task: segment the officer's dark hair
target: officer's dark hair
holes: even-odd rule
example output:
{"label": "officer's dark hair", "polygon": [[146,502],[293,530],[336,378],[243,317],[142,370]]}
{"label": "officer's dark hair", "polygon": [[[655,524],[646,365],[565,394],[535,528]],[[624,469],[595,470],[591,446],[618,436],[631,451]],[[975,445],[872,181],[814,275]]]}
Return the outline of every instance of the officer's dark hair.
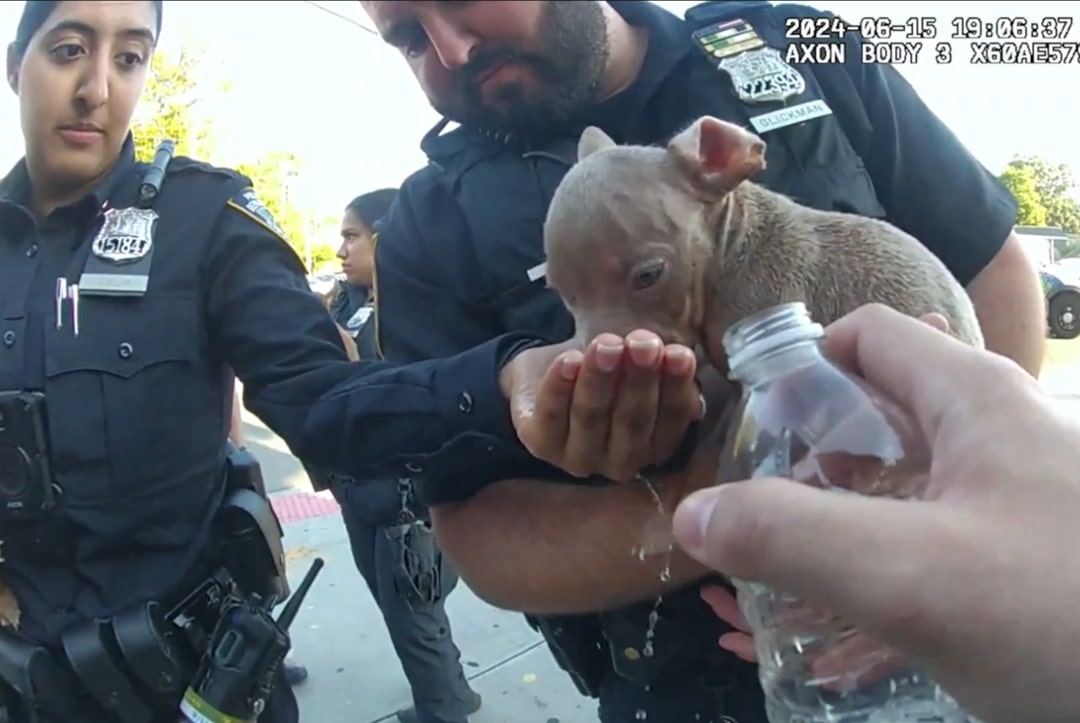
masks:
{"label": "officer's dark hair", "polygon": [[346,210],[354,213],[369,230],[374,230],[375,224],[387,214],[398,193],[398,188],[385,188],[366,193],[356,197],[347,205]]}
{"label": "officer's dark hair", "polygon": [[[20,55],[24,53],[35,33],[37,33],[60,4],[60,0],[27,0],[24,6],[13,43],[14,48]],[[156,12],[156,21],[155,38],[159,38],[162,26],[163,0],[153,0]]]}

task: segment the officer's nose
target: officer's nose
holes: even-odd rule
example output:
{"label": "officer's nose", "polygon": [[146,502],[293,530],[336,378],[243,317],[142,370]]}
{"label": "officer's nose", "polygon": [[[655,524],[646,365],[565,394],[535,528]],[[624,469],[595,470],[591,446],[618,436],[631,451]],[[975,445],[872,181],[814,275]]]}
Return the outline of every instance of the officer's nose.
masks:
{"label": "officer's nose", "polygon": [[91,61],[84,66],[84,71],[76,92],[76,100],[90,109],[95,109],[102,106],[107,102],[109,94],[110,58],[103,54],[93,57]]}
{"label": "officer's nose", "polygon": [[347,242],[343,241],[338,250],[336,256],[343,261],[347,259],[348,253]]}
{"label": "officer's nose", "polygon": [[444,18],[436,18],[425,28],[432,49],[436,54],[441,64],[446,68],[452,70],[457,69],[467,64],[474,50],[479,44],[479,38],[460,25]]}

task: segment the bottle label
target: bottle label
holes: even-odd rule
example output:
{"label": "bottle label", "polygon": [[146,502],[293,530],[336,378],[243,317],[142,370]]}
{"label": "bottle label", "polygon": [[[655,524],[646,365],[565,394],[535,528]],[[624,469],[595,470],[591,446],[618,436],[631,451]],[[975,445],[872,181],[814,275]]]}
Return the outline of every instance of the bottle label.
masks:
{"label": "bottle label", "polygon": [[180,712],[192,723],[255,723],[255,720],[248,721],[230,716],[216,710],[196,693],[189,688],[185,693],[180,706]]}

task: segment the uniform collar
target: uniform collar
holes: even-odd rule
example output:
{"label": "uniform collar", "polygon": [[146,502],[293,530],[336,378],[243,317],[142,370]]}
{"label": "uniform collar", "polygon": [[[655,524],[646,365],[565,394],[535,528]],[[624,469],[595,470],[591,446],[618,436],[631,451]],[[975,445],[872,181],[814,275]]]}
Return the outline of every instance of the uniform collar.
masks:
{"label": "uniform collar", "polygon": [[[87,195],[62,208],[73,209],[92,208],[95,212],[109,201],[118,188],[122,179],[129,176],[136,164],[133,136],[129,133],[121,149],[117,163]],[[5,205],[12,204],[24,207],[29,205],[30,183],[25,157],[16,164],[5,178],[0,181],[0,202]]]}
{"label": "uniform collar", "polygon": [[646,28],[650,33],[649,47],[637,79],[625,92],[648,99],[693,47],[684,21],[668,11],[652,3],[633,0],[612,0],[608,3],[631,25]]}

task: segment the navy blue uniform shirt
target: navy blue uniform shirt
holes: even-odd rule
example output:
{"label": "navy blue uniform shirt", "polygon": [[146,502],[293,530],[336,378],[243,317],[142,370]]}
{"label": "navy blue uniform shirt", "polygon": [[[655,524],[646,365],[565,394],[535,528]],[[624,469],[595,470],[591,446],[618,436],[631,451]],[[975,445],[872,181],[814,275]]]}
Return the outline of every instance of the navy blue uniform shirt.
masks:
{"label": "navy blue uniform shirt", "polygon": [[[22,161],[0,184],[0,390],[44,390],[47,400],[50,454],[54,479],[61,489],[60,506],[45,522],[3,524],[4,560],[0,575],[16,594],[23,612],[23,633],[51,644],[73,622],[109,615],[132,603],[173,595],[201,556],[211,518],[220,505],[233,378],[230,369],[244,382],[245,403],[301,457],[318,459],[320,450],[350,448],[351,473],[362,478],[394,476],[415,455],[435,456],[456,433],[479,424],[492,433],[508,428],[504,405],[487,414],[462,415],[458,400],[460,380],[481,376],[491,385],[501,348],[497,342],[454,359],[399,368],[377,362],[349,363],[331,318],[308,287],[302,265],[239,174],[179,157],[173,160],[154,208],[159,215],[148,287],[142,297],[81,296],[78,335],[74,335],[71,304],[64,304],[62,327],[56,327],[56,279],[78,283],[105,208],[132,206],[146,165],[135,162],[130,137],[116,167],[89,195],[37,222],[27,208],[30,184]],[[437,386],[440,373],[454,385]]]}
{"label": "navy blue uniform shirt", "polygon": [[[805,91],[785,103],[747,103],[727,73],[719,70],[691,40],[691,26],[649,2],[611,2],[630,23],[648,28],[652,39],[639,78],[628,90],[594,108],[576,127],[546,139],[513,139],[461,127],[439,136],[439,126],[422,143],[431,163],[406,180],[390,213],[377,227],[382,242],[376,246],[379,339],[385,360],[408,362],[460,354],[511,331],[559,341],[572,337],[573,321],[543,277],[542,225],[552,192],[576,156],[577,136],[585,125],[597,125],[620,144],[663,144],[701,115],[712,115],[754,130],[754,118],[769,112],[814,101],[824,102],[831,112],[807,121],[760,133],[767,144],[767,168],[754,181],[812,207],[885,219],[919,239],[966,285],[995,256],[1015,223],[1016,207],[1012,196],[974,159],[892,66],[862,64],[856,34],[834,40],[847,46],[844,65],[790,65],[805,79]],[[494,458],[481,449],[469,471],[427,469],[423,497],[429,505],[465,499],[490,482],[539,469],[521,449],[517,464],[504,455]],[[690,12],[718,15],[698,22],[735,21],[784,55],[784,18],[830,16],[811,7],[750,2],[706,3]],[[471,403],[478,409],[500,403],[492,389],[490,399],[473,389]]]}
{"label": "navy blue uniform shirt", "polygon": [[[702,115],[710,115],[754,130],[764,114],[801,108],[818,110],[807,120],[760,132],[767,145],[765,170],[752,180],[811,207],[888,220],[926,244],[966,286],[997,254],[1015,222],[1016,206],[1010,194],[970,155],[893,67],[861,64],[858,36],[837,39],[847,48],[847,64],[781,66],[763,52],[755,72],[783,70],[778,76],[751,75],[737,83],[691,41],[691,26],[649,2],[611,2],[630,23],[647,28],[652,36],[641,73],[629,89],[594,108],[577,126],[544,138],[500,137],[465,127],[440,135],[438,126],[422,143],[431,164],[406,180],[391,211],[379,226],[376,252],[378,333],[385,360],[403,362],[452,356],[514,331],[558,341],[572,337],[573,319],[543,279],[543,221],[554,190],[576,157],[577,140],[584,125],[596,125],[621,144],[663,144]],[[653,687],[667,675],[732,678],[731,659],[719,655],[715,640],[728,629],[701,601],[696,583],[665,595],[654,649],[666,654],[629,656],[643,644],[654,600],[593,616],[565,616],[547,619],[542,631],[554,649],[590,650],[595,643],[606,665],[641,688]],[[428,468],[422,479],[421,500],[429,506],[468,499],[484,486],[506,478],[552,477],[553,471],[520,451],[517,460],[480,449],[469,470]],[[758,2],[719,2],[696,7],[695,28],[723,21],[749,45],[758,40],[784,54],[784,18],[826,16],[809,7]],[[805,88],[786,102],[750,102],[754,95],[794,79],[789,69],[800,75]],[[556,656],[585,679],[592,664],[563,651]],[[496,396],[480,397],[474,392],[471,402],[478,408],[502,402]],[[494,439],[488,449],[509,450]]]}

